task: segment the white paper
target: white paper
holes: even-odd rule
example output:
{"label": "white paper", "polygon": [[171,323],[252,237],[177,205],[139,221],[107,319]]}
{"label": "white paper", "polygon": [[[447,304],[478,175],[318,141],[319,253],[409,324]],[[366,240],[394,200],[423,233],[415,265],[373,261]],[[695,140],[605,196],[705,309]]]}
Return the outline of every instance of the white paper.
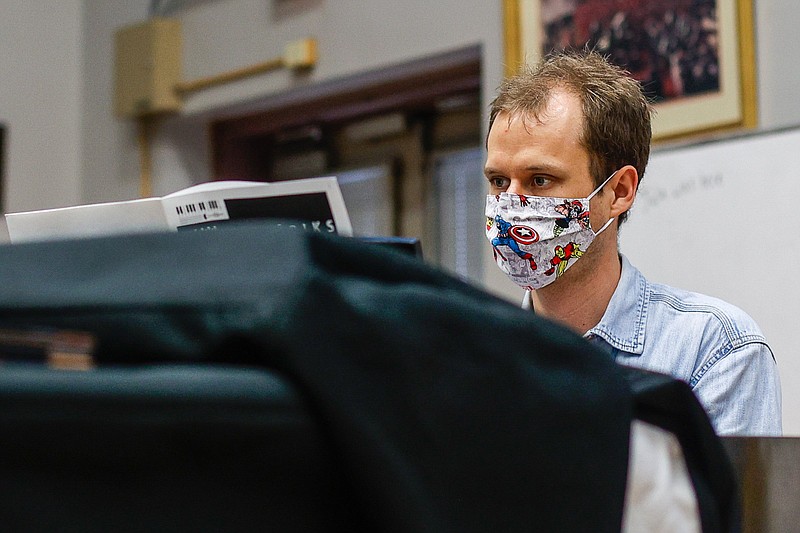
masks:
{"label": "white paper", "polygon": [[[297,220],[310,231],[333,232],[347,236],[352,235],[352,226],[335,176],[278,182],[218,181],[201,184],[161,197],[14,213],[5,215],[11,243],[162,231],[172,231],[223,222],[238,218],[274,218],[273,213],[260,211],[258,200],[271,201],[271,206],[282,206],[283,217]],[[330,211],[330,218],[314,220],[306,218],[303,209],[306,195],[316,197],[317,206]],[[241,205],[249,201],[248,216],[241,215]],[[232,215],[233,206],[240,211],[237,216]]]}
{"label": "white paper", "polygon": [[161,200],[157,197],[137,200],[94,204],[35,211],[5,214],[9,238],[12,243],[35,241],[91,237],[105,235],[140,233],[166,230],[168,226]]}

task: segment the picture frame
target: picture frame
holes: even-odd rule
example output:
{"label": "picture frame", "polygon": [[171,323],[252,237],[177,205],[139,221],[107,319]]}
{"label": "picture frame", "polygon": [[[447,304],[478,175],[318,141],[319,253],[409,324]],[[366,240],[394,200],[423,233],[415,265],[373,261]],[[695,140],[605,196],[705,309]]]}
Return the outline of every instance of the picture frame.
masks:
{"label": "picture frame", "polygon": [[524,62],[535,63],[549,50],[568,47],[580,50],[588,45],[632,73],[633,77],[640,80],[654,104],[653,141],[667,140],[723,130],[753,128],[757,126],[757,111],[753,11],[752,0],[663,0],[659,2],[632,0],[622,3],[611,0],[503,0],[505,75],[513,75]]}
{"label": "picture frame", "polygon": [[5,213],[6,164],[7,159],[6,152],[6,129],[7,127],[5,123],[0,123],[0,212]]}

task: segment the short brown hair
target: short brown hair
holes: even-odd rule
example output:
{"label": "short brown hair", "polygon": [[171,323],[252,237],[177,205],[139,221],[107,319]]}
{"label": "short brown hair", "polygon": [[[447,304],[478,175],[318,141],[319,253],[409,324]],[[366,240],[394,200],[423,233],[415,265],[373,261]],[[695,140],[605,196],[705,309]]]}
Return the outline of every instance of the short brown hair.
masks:
{"label": "short brown hair", "polygon": [[[588,152],[590,159],[590,173],[598,186],[614,171],[629,164],[636,168],[641,182],[649,157],[651,138],[651,120],[652,108],[639,83],[624,70],[610,63],[597,52],[586,50],[580,52],[564,51],[549,55],[535,66],[524,65],[518,74],[504,80],[491,106],[489,130],[501,111],[513,115],[530,115],[535,118],[545,109],[554,90],[565,90],[577,96],[581,102],[584,120],[581,142]],[[627,212],[618,217],[621,224],[627,217]]]}

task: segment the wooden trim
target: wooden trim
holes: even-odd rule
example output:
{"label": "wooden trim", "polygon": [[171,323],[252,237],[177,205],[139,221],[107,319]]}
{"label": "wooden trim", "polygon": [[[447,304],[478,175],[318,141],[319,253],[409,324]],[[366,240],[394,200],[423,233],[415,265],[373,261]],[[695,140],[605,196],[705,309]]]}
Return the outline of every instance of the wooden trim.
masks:
{"label": "wooden trim", "polygon": [[175,87],[175,91],[182,96],[208,88],[236,81],[264,73],[279,69],[285,66],[284,58],[277,58],[271,60],[223,73],[189,81],[179,82]]}
{"label": "wooden trim", "polygon": [[[355,84],[347,80],[339,81],[340,90],[304,100],[288,99],[292,102],[284,106],[218,120],[211,125],[213,179],[230,179],[238,174],[244,179],[251,174],[249,167],[258,166],[267,155],[262,147],[270,143],[269,137],[278,133],[310,126],[319,127],[323,130],[384,113],[393,112],[415,113],[435,111],[438,102],[448,97],[471,93],[479,93],[481,89],[480,52],[476,50],[456,56],[456,61],[446,62],[439,58],[432,58],[427,69],[424,60],[415,65],[406,64],[381,70],[379,76],[361,74],[362,84]],[[314,93],[315,88],[304,88],[300,93]]]}
{"label": "wooden trim", "polygon": [[505,76],[511,76],[516,72],[522,62],[521,43],[520,13],[518,0],[503,0],[504,56],[505,60],[504,67]]}
{"label": "wooden trim", "polygon": [[137,142],[139,150],[140,175],[139,192],[141,198],[147,198],[152,196],[152,168],[151,137],[153,129],[152,123],[154,119],[146,114],[138,118],[138,123]]}
{"label": "wooden trim", "polygon": [[420,75],[402,80],[395,80],[288,106],[283,108],[217,121],[213,126],[216,134],[222,134],[227,139],[273,134],[288,127],[297,127],[308,124],[330,123],[356,119],[392,110],[405,109],[428,105],[433,106],[438,99],[451,95],[480,89],[481,78],[479,64],[448,69],[434,74]]}
{"label": "wooden trim", "polygon": [[742,125],[746,128],[754,128],[758,126],[757,77],[756,72],[755,39],[753,4],[752,0],[738,0],[739,45],[742,99]]}

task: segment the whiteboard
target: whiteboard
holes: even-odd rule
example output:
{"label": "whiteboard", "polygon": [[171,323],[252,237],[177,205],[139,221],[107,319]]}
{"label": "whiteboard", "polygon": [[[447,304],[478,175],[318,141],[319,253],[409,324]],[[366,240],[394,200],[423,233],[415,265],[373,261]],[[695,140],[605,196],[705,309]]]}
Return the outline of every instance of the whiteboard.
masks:
{"label": "whiteboard", "polygon": [[791,129],[653,152],[628,221],[620,228],[620,250],[651,280],[715,296],[739,306],[755,318],[775,353],[782,382],[784,434],[800,436],[800,348],[796,338],[800,335],[800,235],[798,222],[800,193],[800,129]]}

